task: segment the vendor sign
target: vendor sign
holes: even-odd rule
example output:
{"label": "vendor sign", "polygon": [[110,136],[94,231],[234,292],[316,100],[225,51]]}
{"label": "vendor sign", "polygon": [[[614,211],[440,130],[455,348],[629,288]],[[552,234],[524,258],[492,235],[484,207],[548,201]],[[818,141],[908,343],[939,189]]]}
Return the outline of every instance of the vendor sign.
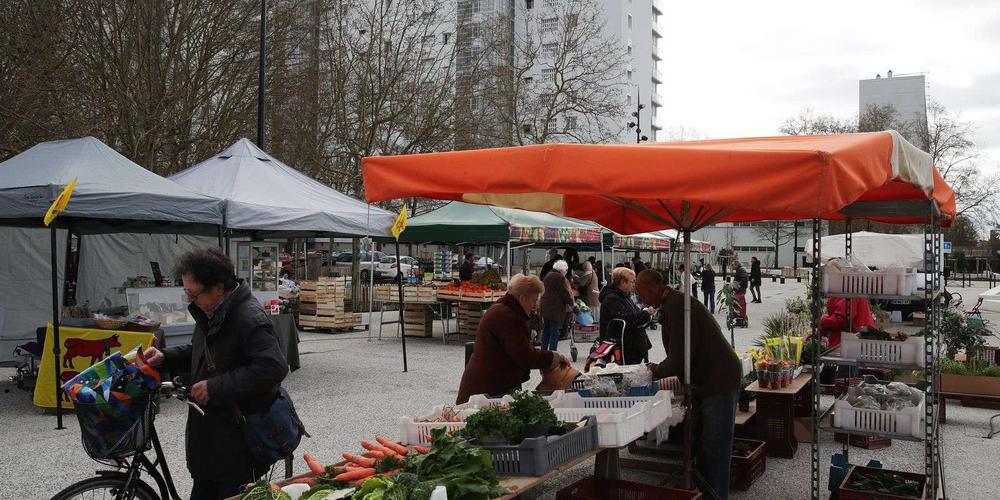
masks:
{"label": "vendor sign", "polygon": [[546,227],[535,227],[510,225],[510,240],[514,242],[525,243],[531,242],[536,243],[551,243],[574,244],[581,243],[600,244],[603,231],[599,228],[568,228]]}
{"label": "vendor sign", "polygon": [[[62,344],[59,360],[62,380],[58,381],[59,386],[74,378],[81,372],[116,352],[124,354],[138,346],[148,347],[153,345],[154,335],[146,332],[134,332],[71,327],[60,325],[60,335]],[[41,407],[53,408],[57,405],[54,399],[56,386],[53,347],[53,325],[48,323],[40,369],[34,393],[34,405]],[[70,400],[63,394],[63,408],[72,407]]]}

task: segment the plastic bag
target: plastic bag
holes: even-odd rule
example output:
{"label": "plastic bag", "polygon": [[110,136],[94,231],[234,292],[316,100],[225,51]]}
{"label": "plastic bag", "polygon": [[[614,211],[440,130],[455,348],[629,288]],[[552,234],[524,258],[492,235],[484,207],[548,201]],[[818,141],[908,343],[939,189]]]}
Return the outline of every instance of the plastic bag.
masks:
{"label": "plastic bag", "polygon": [[612,377],[592,377],[590,381],[590,388],[593,396],[598,397],[615,397],[620,395],[620,390],[617,384]]}
{"label": "plastic bag", "polygon": [[852,407],[877,410],[881,410],[882,406],[873,396],[863,395],[858,397],[852,402],[849,401]]}

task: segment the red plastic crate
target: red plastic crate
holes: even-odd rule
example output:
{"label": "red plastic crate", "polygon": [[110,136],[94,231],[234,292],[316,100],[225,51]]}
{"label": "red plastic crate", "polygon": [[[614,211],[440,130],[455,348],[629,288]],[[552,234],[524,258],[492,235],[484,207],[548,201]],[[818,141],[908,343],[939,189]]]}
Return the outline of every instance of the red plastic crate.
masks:
{"label": "red plastic crate", "polygon": [[[858,466],[854,466],[851,470],[849,474],[845,477],[838,490],[838,496],[839,500],[911,500],[924,498],[924,493],[926,493],[926,477],[922,474]],[[876,472],[890,473],[919,482],[921,486],[921,495],[914,497],[908,497],[863,491],[853,490],[846,487],[850,483],[853,476],[861,474],[870,474]]]}
{"label": "red plastic crate", "polygon": [[870,436],[854,435],[849,435],[845,433],[835,433],[835,441],[839,443],[846,443],[849,441],[851,446],[859,447],[863,449],[872,450],[885,448],[891,446],[892,442],[891,438],[883,438]]}
{"label": "red plastic crate", "polygon": [[730,490],[743,491],[748,490],[755,480],[762,476],[766,469],[766,442],[761,441],[735,438],[734,441],[738,441],[745,442],[751,445],[753,451],[746,457],[741,457],[734,455],[731,458],[730,483]]}
{"label": "red plastic crate", "polygon": [[703,497],[700,492],[642,484],[628,481],[597,478],[593,476],[589,476],[559,490],[556,495],[556,500],[699,500]]}

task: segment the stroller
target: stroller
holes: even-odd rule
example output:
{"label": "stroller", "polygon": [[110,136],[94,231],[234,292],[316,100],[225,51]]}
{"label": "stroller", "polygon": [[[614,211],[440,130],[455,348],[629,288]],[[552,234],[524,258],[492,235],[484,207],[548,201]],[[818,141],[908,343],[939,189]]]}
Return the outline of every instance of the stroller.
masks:
{"label": "stroller", "polygon": [[737,308],[730,308],[727,312],[727,329],[740,328],[748,328],[747,302],[745,298],[746,288],[736,289],[734,295],[737,302]]}
{"label": "stroller", "polygon": [[623,347],[626,322],[621,319],[614,319],[609,324],[609,328],[612,332],[616,331],[620,331],[620,335],[616,336],[623,340],[616,340],[612,334],[612,338],[604,339],[598,338],[594,343],[591,349],[584,366],[584,373],[590,372],[591,367],[596,366],[603,367],[610,363],[615,363],[620,365],[624,364],[624,354]]}

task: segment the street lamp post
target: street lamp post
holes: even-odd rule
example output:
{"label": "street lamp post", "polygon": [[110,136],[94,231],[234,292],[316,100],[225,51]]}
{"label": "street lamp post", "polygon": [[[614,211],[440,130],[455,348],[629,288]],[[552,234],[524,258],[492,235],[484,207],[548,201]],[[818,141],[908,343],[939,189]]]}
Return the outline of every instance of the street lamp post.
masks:
{"label": "street lamp post", "polygon": [[264,101],[265,91],[265,47],[266,25],[266,15],[267,13],[266,0],[261,0],[259,47],[258,90],[257,129],[257,145],[261,150],[265,150],[264,138],[265,132],[265,125],[264,121],[265,111]]}
{"label": "street lamp post", "polygon": [[648,137],[642,134],[640,124],[640,118],[641,110],[644,109],[644,105],[640,103],[640,95],[637,88],[636,101],[637,106],[635,111],[631,114],[635,121],[631,121],[627,124],[629,129],[635,128],[636,138],[636,144],[640,143],[644,141],[648,141]]}

